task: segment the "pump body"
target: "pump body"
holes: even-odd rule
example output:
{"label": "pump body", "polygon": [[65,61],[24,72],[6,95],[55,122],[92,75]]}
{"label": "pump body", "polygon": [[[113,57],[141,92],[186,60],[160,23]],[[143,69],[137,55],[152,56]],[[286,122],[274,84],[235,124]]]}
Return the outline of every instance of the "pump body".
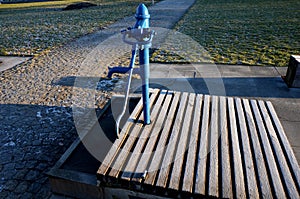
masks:
{"label": "pump body", "polygon": [[[152,39],[154,35],[154,31],[150,29],[149,23],[150,17],[149,12],[147,8],[144,4],[141,4],[137,7],[135,16],[136,20],[135,25],[131,28],[126,29],[121,31],[123,35],[123,41],[128,44],[132,45],[132,55],[131,62],[129,67],[117,67],[109,68],[108,77],[111,78],[114,73],[120,73],[124,74],[125,73],[130,72],[130,75],[128,83],[127,90],[129,89],[131,80],[131,73],[140,74],[142,81],[142,90],[143,108],[144,124],[150,124],[151,120],[150,119],[150,112],[149,89],[149,78],[150,74],[149,63],[149,49],[151,46]],[[139,64],[140,68],[133,68],[134,64],[135,56],[136,51],[139,51]],[[128,97],[126,95],[125,100],[126,101]],[[124,104],[124,109],[126,108],[125,106],[127,103]]]}

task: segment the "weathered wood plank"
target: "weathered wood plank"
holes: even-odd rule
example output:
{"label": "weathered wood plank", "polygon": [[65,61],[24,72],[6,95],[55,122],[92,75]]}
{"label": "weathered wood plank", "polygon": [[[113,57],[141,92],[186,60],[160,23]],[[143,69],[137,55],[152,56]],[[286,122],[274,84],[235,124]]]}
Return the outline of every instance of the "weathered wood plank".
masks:
{"label": "weathered wood plank", "polygon": [[265,198],[267,199],[272,198],[272,193],[269,181],[267,174],[267,171],[265,165],[265,161],[263,157],[262,151],[258,137],[258,136],[255,123],[252,112],[251,111],[250,104],[248,99],[243,99],[244,109],[249,129],[249,134],[252,141],[255,159],[255,164],[257,168],[258,181],[260,190],[261,190],[261,194],[260,196],[261,198]]}
{"label": "weathered wood plank", "polygon": [[250,144],[249,142],[248,131],[244,115],[244,112],[240,98],[236,98],[235,102],[236,102],[237,111],[238,119],[239,123],[240,133],[242,144],[243,153],[244,159],[243,157],[244,165],[244,169],[246,173],[247,186],[248,192],[250,198],[259,198],[258,187],[256,181],[256,177],[254,169],[253,159]]}
{"label": "weathered wood plank", "polygon": [[210,130],[209,135],[210,137],[209,142],[210,140],[209,147],[210,161],[209,170],[208,195],[211,196],[215,197],[219,197],[219,172],[218,174],[219,169],[218,154],[218,149],[219,129],[219,101],[217,96],[213,96],[212,99],[211,111]]}
{"label": "weathered wood plank", "polygon": [[[121,146],[125,139],[129,130],[133,124],[132,120],[133,121],[135,121],[140,113],[141,113],[143,106],[142,107],[143,102],[142,99],[141,99],[134,110],[130,116],[128,120],[124,126],[120,135],[119,139],[116,140],[108,153],[100,166],[96,174],[103,177],[106,173],[110,166],[120,146]],[[159,90],[158,89],[154,89],[153,91],[152,89],[152,93],[151,98],[153,95],[153,98],[157,96],[159,94]]]}
{"label": "weathered wood plank", "polygon": [[[109,177],[114,180],[118,178],[120,172],[123,171],[124,164],[126,164],[126,160],[130,157],[131,152],[130,152],[134,146],[134,144],[140,135],[141,133],[142,128],[142,124],[138,125],[137,126],[137,123],[131,131],[128,138],[125,143],[125,145],[121,148],[119,149],[119,153],[116,157],[111,167],[111,169],[107,177]],[[140,118],[143,117],[141,114]]]}
{"label": "weathered wood plank", "polygon": [[183,93],[180,101],[180,105],[177,113],[175,121],[174,120],[171,136],[168,143],[166,152],[161,166],[156,185],[158,187],[165,188],[167,184],[170,169],[172,164],[174,160],[174,155],[176,144],[177,144],[180,130],[182,127],[182,123],[185,111],[186,104],[188,96],[188,93]]}
{"label": "weathered wood plank", "polygon": [[166,119],[163,130],[161,134],[160,139],[157,146],[150,164],[147,177],[144,182],[144,185],[153,186],[155,182],[156,176],[161,165],[162,158],[164,157],[165,152],[166,148],[166,144],[170,131],[171,126],[172,126],[174,115],[176,111],[177,105],[178,105],[181,94],[180,92],[175,92],[174,97],[172,101],[171,106]]}
{"label": "weathered wood plank", "polygon": [[[188,102],[184,116],[183,121],[183,122],[180,134],[179,143],[177,144],[177,148],[175,157],[174,161],[174,165],[171,173],[170,180],[169,188],[173,190],[179,190],[180,180],[182,175],[182,171],[183,167],[185,154],[188,149],[187,143],[189,136],[191,120],[193,113],[195,98],[195,94],[191,93],[189,96]],[[175,144],[175,148],[176,150],[176,146]],[[194,179],[190,179],[191,181]]]}
{"label": "weathered wood plank", "polygon": [[133,176],[132,181],[135,182],[139,182],[139,183],[143,180],[140,178],[140,173],[144,173],[147,169],[147,166],[150,160],[150,159],[154,153],[154,147],[156,142],[158,142],[159,134],[160,131],[162,131],[164,122],[166,117],[168,108],[170,105],[174,92],[170,91],[166,94],[166,98],[161,108],[161,112],[160,112],[158,117],[156,120],[155,126],[153,127],[151,136],[143,153],[139,161]]}
{"label": "weathered wood plank", "polygon": [[204,96],[203,115],[202,119],[201,132],[199,146],[199,151],[197,159],[196,177],[195,184],[195,192],[196,194],[205,195],[206,183],[206,175],[207,156],[209,152],[208,149],[208,132],[209,126],[210,100],[210,96],[206,95]]}
{"label": "weathered wood plank", "polygon": [[196,161],[197,153],[197,148],[200,131],[199,133],[201,115],[202,105],[203,95],[198,94],[196,97],[196,100],[194,114],[191,132],[187,157],[186,167],[185,167],[183,183],[182,191],[190,193],[192,193],[193,189],[194,171]]}
{"label": "weathered wood plank", "polygon": [[265,154],[266,162],[268,165],[269,170],[272,181],[273,187],[274,185],[274,190],[277,198],[286,198],[286,196],[281,181],[277,166],[275,161],[271,147],[268,139],[266,130],[258,107],[257,102],[256,100],[251,100],[251,105],[253,109],[254,115],[259,131],[259,135],[261,139],[263,147],[261,148],[263,149]]}
{"label": "weathered wood plank", "polygon": [[[138,125],[136,124],[133,129],[132,129],[128,138],[124,146],[121,150],[118,156],[117,155],[117,154],[120,149],[121,145],[124,141],[123,141],[119,143],[118,140],[122,138],[117,139],[114,145],[117,146],[113,148],[109,151],[108,156],[110,156],[110,153],[116,153],[111,157],[111,170],[107,176],[116,177],[117,177],[119,173],[122,169],[122,167],[131,149],[136,138],[137,138],[142,127],[142,125]],[[150,106],[152,106],[155,100],[159,95],[158,91],[150,96]],[[129,123],[133,124],[134,122],[132,116],[125,125],[131,126],[130,125]],[[140,114],[140,118],[143,117],[143,114]],[[142,105],[141,103],[141,108],[137,108],[142,110]],[[121,134],[126,134],[123,132],[121,132]],[[115,161],[112,161],[114,157]],[[106,159],[107,155],[105,158]],[[101,168],[102,164],[100,167]]]}
{"label": "weathered wood plank", "polygon": [[287,156],[287,158],[291,166],[291,170],[295,176],[296,180],[296,184],[298,188],[298,192],[300,189],[300,168],[296,158],[294,154],[291,146],[288,140],[281,124],[277,115],[271,102],[267,101],[266,104],[275,127],[278,134],[277,134],[282,144],[282,148],[285,152]]}
{"label": "weathered wood plank", "polygon": [[235,197],[238,198],[246,198],[245,186],[244,181],[244,177],[242,165],[241,150],[240,151],[238,136],[236,119],[235,112],[234,102],[233,98],[228,98],[228,106],[229,116],[231,137],[233,166],[233,172],[234,182],[233,182],[235,193]]}
{"label": "weathered wood plank", "polygon": [[[158,99],[151,112],[152,124],[145,126],[135,123],[142,111],[141,100],[125,125],[120,137],[115,143],[105,158],[108,163],[100,166],[97,175],[100,180],[106,181],[105,177],[110,181],[118,182],[123,187],[150,192],[164,190],[180,194],[180,190],[194,197],[203,196],[229,198],[283,198],[287,197],[294,198],[299,198],[299,166],[274,109],[271,103],[261,101],[236,98],[231,98],[175,92],[163,91],[158,96],[158,92],[151,96],[152,104]],[[128,186],[122,182],[128,182],[132,186]],[[120,173],[122,181],[118,181]]]}
{"label": "weathered wood plank", "polygon": [[258,101],[261,111],[263,120],[265,121],[267,131],[269,135],[270,141],[273,146],[275,158],[276,158],[278,163],[279,163],[280,172],[282,173],[284,183],[285,183],[288,188],[287,190],[289,197],[294,198],[300,197],[298,192],[287,163],[278,139],[274,128],[272,122],[265,105],[265,102],[261,101]]}
{"label": "weathered wood plank", "polygon": [[232,186],[232,182],[230,164],[230,160],[229,141],[227,119],[227,109],[228,107],[226,102],[227,102],[225,97],[220,97],[220,126],[221,146],[221,159],[220,166],[221,164],[222,185],[221,196],[219,197],[226,198],[233,198]]}
{"label": "weathered wood plank", "polygon": [[[134,172],[139,159],[143,148],[148,138],[155,123],[155,120],[161,109],[162,103],[165,97],[166,97],[167,91],[163,89],[160,94],[157,101],[154,106],[151,112],[151,118],[152,123],[148,125],[147,125],[143,128],[141,133],[135,146],[133,152],[129,154],[130,158],[126,165],[123,173],[121,177],[122,180],[126,180],[129,181]],[[143,175],[141,174],[140,178]]]}
{"label": "weathered wood plank", "polygon": [[[119,138],[116,140],[115,141],[105,158],[101,164],[97,172],[97,173],[99,176],[103,181],[105,180],[104,178],[107,171],[110,167],[114,158],[116,155],[120,147],[123,143],[124,142],[129,130],[133,124],[133,122],[131,122],[127,121],[121,133]],[[141,113],[142,109],[142,105],[143,103],[142,98],[137,105],[137,109],[136,107],[130,116],[131,121],[132,120],[136,120],[138,116]]]}

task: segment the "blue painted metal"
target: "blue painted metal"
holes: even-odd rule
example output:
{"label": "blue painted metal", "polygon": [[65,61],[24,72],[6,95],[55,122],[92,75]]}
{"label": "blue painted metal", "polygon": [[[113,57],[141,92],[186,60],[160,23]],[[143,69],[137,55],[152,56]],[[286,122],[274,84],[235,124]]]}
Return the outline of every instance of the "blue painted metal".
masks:
{"label": "blue painted metal", "polygon": [[[150,74],[149,65],[149,48],[151,44],[147,44],[142,47],[142,48],[139,53],[139,62],[141,71],[142,83],[142,88],[143,106],[144,120],[144,124],[150,124],[150,110],[149,89],[149,72]],[[150,24],[149,19],[150,19],[150,15],[147,8],[144,4],[140,4],[137,8],[135,17],[137,21],[134,27],[135,28],[149,28]]]}
{"label": "blue painted metal", "polygon": [[144,4],[141,4],[137,7],[135,17],[137,20],[135,25],[134,28],[148,28],[150,27],[150,23],[149,22],[150,16],[149,12],[147,8]]}
{"label": "blue painted metal", "polygon": [[[149,22],[150,16],[149,12],[147,8],[144,4],[141,4],[137,7],[135,16],[136,22],[133,28],[129,28],[120,32],[123,34],[123,41],[133,46],[131,63],[129,67],[117,67],[109,68],[108,77],[111,78],[114,73],[121,73],[123,74],[128,72],[133,73],[137,73],[141,76],[142,80],[142,90],[143,106],[144,120],[144,124],[150,124],[150,111],[149,88],[149,76],[150,72],[149,67],[149,48],[151,47],[151,43],[154,33],[154,31],[149,30]],[[139,52],[139,61],[140,69],[133,69],[134,63],[135,51],[138,46]],[[128,39],[130,38],[136,39],[135,41]]]}

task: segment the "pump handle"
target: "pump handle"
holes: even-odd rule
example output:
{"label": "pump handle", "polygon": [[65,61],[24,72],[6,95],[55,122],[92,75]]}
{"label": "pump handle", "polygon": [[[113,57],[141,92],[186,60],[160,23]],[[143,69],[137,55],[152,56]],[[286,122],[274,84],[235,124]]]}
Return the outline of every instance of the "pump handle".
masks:
{"label": "pump handle", "polygon": [[[140,45],[138,46],[144,45],[151,44],[154,34],[155,36],[155,32],[154,30],[150,30],[150,28],[129,28],[127,29],[121,31],[121,32],[123,35],[123,41],[128,44],[133,45]],[[128,38],[134,38],[136,41],[131,40]]]}

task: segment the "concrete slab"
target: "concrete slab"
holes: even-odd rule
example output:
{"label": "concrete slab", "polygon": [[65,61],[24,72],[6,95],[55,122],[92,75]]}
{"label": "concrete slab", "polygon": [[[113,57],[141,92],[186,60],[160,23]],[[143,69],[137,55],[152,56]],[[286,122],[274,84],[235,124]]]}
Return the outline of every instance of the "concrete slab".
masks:
{"label": "concrete slab", "polygon": [[[172,90],[192,92],[215,95],[232,96],[237,96],[246,98],[268,100],[272,102],[274,107],[281,122],[299,163],[300,161],[300,89],[294,88],[289,88],[280,76],[285,75],[287,68],[266,67],[256,66],[222,65],[206,64],[150,64],[150,82],[153,86]],[[138,80],[133,81],[133,89],[137,89],[141,83],[139,79]]]}
{"label": "concrete slab", "polygon": [[32,58],[30,57],[12,57],[0,56],[0,72],[1,72],[8,69],[13,67],[26,61]]}

